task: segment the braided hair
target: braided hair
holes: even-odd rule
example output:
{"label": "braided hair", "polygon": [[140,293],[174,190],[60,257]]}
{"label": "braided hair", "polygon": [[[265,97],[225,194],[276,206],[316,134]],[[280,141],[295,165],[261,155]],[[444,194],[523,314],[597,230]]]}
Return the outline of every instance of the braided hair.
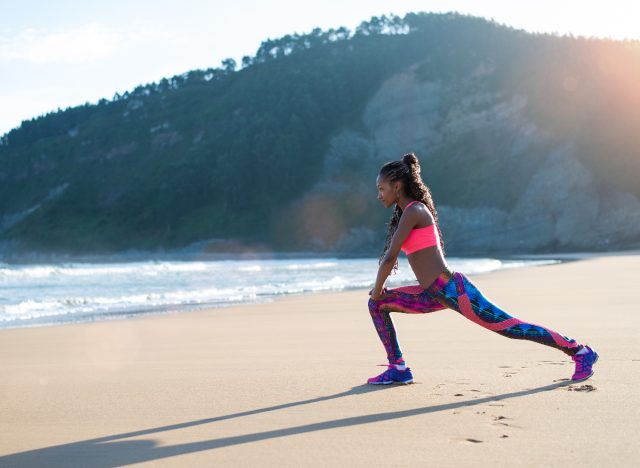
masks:
{"label": "braided hair", "polygon": [[[417,156],[413,153],[408,153],[403,156],[402,160],[387,162],[380,170],[379,175],[385,180],[390,183],[401,180],[404,184],[406,195],[424,203],[431,213],[434,219],[435,224],[439,234],[441,248],[444,254],[444,244],[438,221],[437,212],[435,208],[430,190],[423,182],[420,173],[421,168]],[[397,229],[400,218],[403,212],[397,203],[388,223],[387,236],[383,252],[378,259],[380,264],[390,246],[393,235]],[[392,269],[393,274],[397,270],[398,264],[397,259]]]}

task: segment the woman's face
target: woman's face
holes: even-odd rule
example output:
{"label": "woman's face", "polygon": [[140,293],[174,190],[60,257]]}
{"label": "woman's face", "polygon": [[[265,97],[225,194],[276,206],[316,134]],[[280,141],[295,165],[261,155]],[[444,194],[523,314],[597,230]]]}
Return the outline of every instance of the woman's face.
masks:
{"label": "woman's face", "polygon": [[396,181],[394,184],[391,184],[382,177],[378,175],[376,182],[378,193],[378,200],[383,204],[385,208],[390,208],[393,204],[397,202],[397,191],[399,182]]}

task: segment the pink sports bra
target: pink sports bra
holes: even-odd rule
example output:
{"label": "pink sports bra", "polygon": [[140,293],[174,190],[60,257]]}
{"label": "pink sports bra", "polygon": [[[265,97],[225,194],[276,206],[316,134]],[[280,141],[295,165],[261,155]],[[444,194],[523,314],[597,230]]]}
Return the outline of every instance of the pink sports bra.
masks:
{"label": "pink sports bra", "polygon": [[[415,228],[411,230],[408,236],[403,243],[401,249],[407,255],[421,249],[437,245],[439,242],[439,234],[434,224],[421,228]],[[405,206],[405,210],[413,203],[418,202],[415,200]]]}

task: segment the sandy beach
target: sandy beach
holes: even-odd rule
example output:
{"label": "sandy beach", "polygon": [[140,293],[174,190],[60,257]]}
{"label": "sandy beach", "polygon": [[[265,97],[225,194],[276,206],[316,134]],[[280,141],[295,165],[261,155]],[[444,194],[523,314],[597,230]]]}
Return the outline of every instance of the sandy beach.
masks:
{"label": "sandy beach", "polygon": [[489,298],[518,318],[546,326],[594,347],[600,355],[595,376],[584,383],[570,384],[573,362],[558,350],[527,341],[511,340],[483,329],[449,309],[426,315],[393,314],[403,350],[416,382],[406,386],[369,386],[366,379],[384,370],[385,354],[369,316],[366,290],[287,297],[269,303],[83,324],[0,330],[0,466],[58,467],[173,466],[524,466],[640,466],[640,446],[635,440],[640,427],[640,316],[638,312],[637,281],[640,276],[640,255],[616,255],[470,277]]}

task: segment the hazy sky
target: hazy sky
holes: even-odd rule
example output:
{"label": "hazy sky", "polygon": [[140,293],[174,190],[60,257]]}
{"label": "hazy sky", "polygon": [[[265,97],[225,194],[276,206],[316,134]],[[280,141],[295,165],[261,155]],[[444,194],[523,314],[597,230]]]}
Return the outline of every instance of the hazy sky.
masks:
{"label": "hazy sky", "polygon": [[427,11],[438,12],[455,11],[493,19],[498,22],[527,30],[602,37],[640,39],[640,2],[633,0],[592,1],[588,0],[454,0],[430,1],[326,0],[314,2],[287,0],[254,1],[244,0],[221,1],[189,0],[112,0],[108,1],[76,0],[0,0],[0,135],[19,125],[21,121],[56,109],[91,102],[133,89],[136,85],[149,83],[194,69],[219,66],[222,59],[232,57],[239,61],[243,55],[254,55],[263,40],[291,33],[307,33],[315,27],[327,28],[345,26],[352,30],[361,22],[373,16],[392,13],[402,16],[408,12]]}

